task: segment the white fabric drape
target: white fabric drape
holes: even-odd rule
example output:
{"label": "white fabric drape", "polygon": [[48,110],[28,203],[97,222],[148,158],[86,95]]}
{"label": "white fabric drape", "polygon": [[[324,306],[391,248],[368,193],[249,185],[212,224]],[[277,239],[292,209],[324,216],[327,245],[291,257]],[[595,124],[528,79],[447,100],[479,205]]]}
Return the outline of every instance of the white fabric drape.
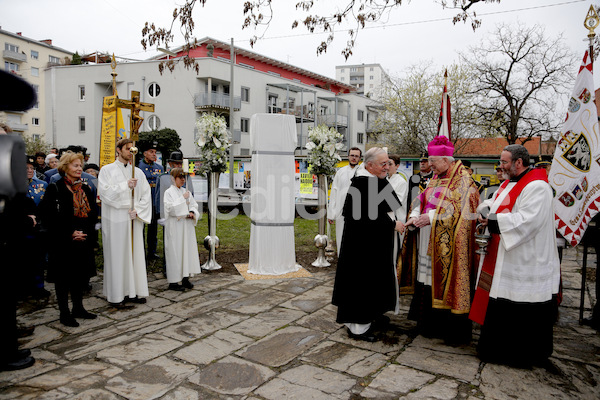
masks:
{"label": "white fabric drape", "polygon": [[[181,282],[183,278],[192,276],[201,273],[195,227],[200,216],[197,203],[191,195],[187,200],[183,197],[187,189],[183,188],[177,188],[174,184],[164,192],[164,209],[166,218],[165,223],[165,232],[164,241],[166,262],[167,278],[169,283],[176,283]],[[190,212],[194,212],[195,218],[193,219],[185,218]]]}
{"label": "white fabric drape", "polygon": [[359,167],[352,168],[349,164],[337,170],[332,183],[329,197],[329,201],[327,209],[327,218],[330,220],[335,220],[336,228],[336,239],[337,253],[339,258],[340,253],[344,224],[344,217],[342,216],[342,212],[347,193],[351,184],[351,180]]}
{"label": "white fabric drape", "polygon": [[300,268],[295,261],[294,219],[295,215],[294,190],[295,169],[294,154],[297,143],[295,117],[288,115],[264,114],[256,114],[251,117],[250,126],[250,136],[252,155],[251,222],[251,228],[248,272],[253,274],[278,275],[296,271]]}
{"label": "white fabric drape", "polygon": [[98,181],[98,194],[102,203],[102,232],[104,260],[104,280],[103,291],[110,303],[118,303],[123,301],[125,296],[132,298],[137,296],[142,297],[148,296],[148,292],[145,257],[143,234],[144,223],[150,223],[152,210],[151,195],[150,187],[143,172],[139,168],[135,168],[135,176],[137,183],[134,193],[134,208],[137,212],[137,218],[134,222],[133,249],[132,254],[132,239],[131,230],[132,224],[128,212],[131,206],[131,191],[128,187],[127,182],[132,176],[131,164],[126,166],[118,160],[103,167],[100,171]]}

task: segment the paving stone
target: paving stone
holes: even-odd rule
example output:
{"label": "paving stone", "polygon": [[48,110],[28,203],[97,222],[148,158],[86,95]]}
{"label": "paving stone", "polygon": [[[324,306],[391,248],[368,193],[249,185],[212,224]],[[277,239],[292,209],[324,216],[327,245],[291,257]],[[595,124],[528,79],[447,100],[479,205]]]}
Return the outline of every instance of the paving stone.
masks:
{"label": "paving stone", "polygon": [[214,310],[206,313],[195,318],[191,318],[178,324],[168,326],[156,332],[183,342],[186,342],[198,339],[221,329],[227,328],[248,318],[247,315],[221,310]]}
{"label": "paving stone", "polygon": [[168,306],[158,309],[162,312],[178,316],[182,318],[193,318],[198,317],[212,309],[226,305],[242,297],[244,295],[238,291],[228,290],[226,289],[215,292],[211,292],[204,295],[194,297],[184,301],[172,304]]}
{"label": "paving stone", "polygon": [[44,344],[52,342],[61,338],[66,334],[58,330],[52,328],[48,326],[41,325],[36,327],[32,336],[27,337],[20,340],[21,348],[28,348],[30,349],[42,346]]}
{"label": "paving stone", "polygon": [[197,371],[197,367],[172,360],[166,357],[160,357],[147,363],[139,365],[109,380],[106,385],[106,389],[111,391],[130,400],[149,400],[158,398],[180,384]]}
{"label": "paving stone", "polygon": [[194,364],[208,364],[218,359],[222,358],[254,341],[245,336],[226,330],[221,330],[204,339],[194,342],[190,345],[183,348],[175,353],[174,356]]}
{"label": "paving stone", "polygon": [[233,395],[243,395],[251,392],[275,375],[269,368],[230,356],[211,364],[204,368],[198,373],[190,377],[188,381],[218,393]]}
{"label": "paving stone", "polygon": [[310,278],[300,278],[296,279],[287,279],[282,282],[277,284],[272,288],[293,294],[300,294],[305,292],[319,285],[321,282],[316,279]]}
{"label": "paving stone", "polygon": [[231,303],[224,308],[246,314],[255,314],[267,311],[290,298],[294,296],[291,294],[282,292],[271,289],[265,289],[255,293],[244,297]]}
{"label": "paving stone", "polygon": [[436,378],[435,375],[396,364],[392,364],[382,369],[368,386],[360,395],[367,398],[379,398],[392,395],[397,396],[401,394],[405,394],[419,389]]}
{"label": "paving stone", "polygon": [[229,287],[237,283],[243,283],[245,282],[244,278],[240,275],[226,275],[222,274],[214,275],[210,275],[206,273],[202,273],[198,278],[195,284],[194,288],[204,293],[216,290],[222,288]]}
{"label": "paving stone", "polygon": [[320,332],[300,327],[287,327],[272,334],[262,339],[256,343],[237,353],[240,357],[266,365],[276,367],[284,365],[292,360],[323,339],[326,336]]}
{"label": "paving stone", "polygon": [[275,286],[281,282],[281,279],[274,278],[272,279],[248,280],[244,279],[240,282],[234,284],[228,287],[229,289],[239,291],[243,293],[250,294],[256,293],[264,289],[270,288]]}
{"label": "paving stone", "polygon": [[332,288],[323,286],[318,287],[310,290],[282,304],[283,307],[286,307],[300,310],[308,313],[313,312],[326,306],[331,303],[332,292],[333,292]]}
{"label": "paving stone", "polygon": [[119,400],[119,397],[109,391],[101,389],[91,389],[81,392],[70,399],[77,400]]}
{"label": "paving stone", "polygon": [[110,363],[127,369],[146,361],[153,359],[172,351],[182,345],[181,341],[177,341],[158,334],[149,334],[137,340],[123,345],[118,345],[107,348],[98,352],[97,357],[99,359],[105,360]]}
{"label": "paving stone", "polygon": [[316,389],[301,385],[293,384],[283,379],[275,378],[255,391],[259,395],[263,398],[271,400],[321,400],[344,399],[349,399],[349,393],[338,396],[323,392]]}
{"label": "paving stone", "polygon": [[95,361],[85,361],[87,362],[73,363],[60,368],[53,369],[47,373],[43,373],[23,382],[24,385],[41,389],[48,390],[60,387],[67,386],[73,382],[99,372],[109,367],[107,364]]}
{"label": "paving stone", "polygon": [[59,399],[66,398],[69,394],[59,391],[55,391],[54,396],[50,393],[41,389],[28,387],[24,386],[13,386],[0,391],[0,400],[12,400],[16,399],[23,400],[38,400],[48,398],[49,395],[51,399]]}
{"label": "paving stone", "polygon": [[341,342],[358,348],[362,348],[371,351],[389,355],[396,354],[403,348],[408,338],[406,335],[396,336],[384,341],[382,339],[372,343],[364,341],[356,340],[349,338],[346,327],[338,324],[340,328],[334,333],[329,336],[329,339]]}
{"label": "paving stone", "polygon": [[201,399],[200,394],[197,390],[193,390],[185,387],[177,387],[177,388],[168,393],[161,398],[161,400],[197,400]]}
{"label": "paving stone", "polygon": [[36,360],[34,364],[30,367],[25,369],[14,371],[10,371],[0,372],[0,387],[8,386],[8,384],[14,384],[19,383],[36,376],[47,373],[56,369],[61,368],[59,364],[53,362],[49,362],[42,359]]}
{"label": "paving stone", "polygon": [[388,359],[385,355],[353,347],[342,343],[331,341],[324,341],[302,356],[301,360],[321,366],[340,371],[360,377],[364,377],[373,373],[385,365]]}
{"label": "paving stone", "polygon": [[455,399],[458,394],[458,383],[459,382],[447,379],[440,379],[420,389],[407,395],[405,399],[431,399],[448,400]]}
{"label": "paving stone", "polygon": [[331,305],[320,309],[302,318],[295,323],[312,329],[316,329],[328,333],[332,333],[339,329],[341,325],[335,322],[337,312],[337,308]]}
{"label": "paving stone", "polygon": [[480,389],[486,398],[501,400],[526,399],[526,398],[537,399],[570,399],[575,398],[572,394],[566,393],[555,386],[558,376],[549,373],[544,369],[536,368],[532,370],[522,369],[493,364],[486,364],[481,371],[480,385]]}
{"label": "paving stone", "polygon": [[470,382],[474,380],[479,368],[480,360],[474,355],[466,355],[440,351],[436,351],[421,347],[417,347],[410,345],[396,358],[396,362],[434,374],[440,374],[460,379],[466,382]]}
{"label": "paving stone", "polygon": [[356,380],[339,373],[329,371],[325,369],[307,365],[303,365],[287,370],[279,375],[279,379],[283,379],[293,384],[316,389],[322,392],[332,395],[340,396],[347,393],[356,383]]}
{"label": "paving stone", "polygon": [[306,315],[304,312],[278,307],[263,313],[258,314],[254,317],[250,318],[230,327],[229,330],[241,333],[247,336],[258,338],[262,337]]}

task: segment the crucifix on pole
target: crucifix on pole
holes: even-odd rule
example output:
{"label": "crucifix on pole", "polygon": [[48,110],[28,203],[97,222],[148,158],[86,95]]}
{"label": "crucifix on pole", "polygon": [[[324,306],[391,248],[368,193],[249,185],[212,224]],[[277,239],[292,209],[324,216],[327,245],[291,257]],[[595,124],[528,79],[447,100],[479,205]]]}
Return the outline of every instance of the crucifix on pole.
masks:
{"label": "crucifix on pole", "polygon": [[[131,100],[117,99],[117,108],[125,108],[131,110],[130,127],[130,138],[133,142],[133,145],[130,150],[133,156],[131,161],[132,165],[132,179],[135,179],[135,160],[138,150],[135,142],[139,140],[139,129],[144,119],[139,115],[140,111],[145,111],[154,112],[154,104],[140,102],[140,92],[136,91],[132,91],[132,96]],[[132,249],[132,255],[133,251],[134,220],[131,221]],[[131,209],[134,209],[134,189],[132,189],[131,196]]]}

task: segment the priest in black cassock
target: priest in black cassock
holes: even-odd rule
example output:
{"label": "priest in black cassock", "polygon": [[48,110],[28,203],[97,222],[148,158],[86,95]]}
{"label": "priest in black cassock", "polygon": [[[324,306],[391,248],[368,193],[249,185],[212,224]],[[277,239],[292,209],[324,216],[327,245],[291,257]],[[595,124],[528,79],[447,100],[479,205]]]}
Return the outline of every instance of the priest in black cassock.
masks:
{"label": "priest in black cassock", "polygon": [[402,222],[396,221],[394,211],[402,205],[386,178],[389,168],[389,159],[386,150],[375,147],[366,152],[364,162],[360,167],[352,181],[343,208],[343,215],[346,222],[344,227],[342,243],[335,281],[332,303],[338,307],[337,322],[346,324],[350,338],[372,342],[376,340],[372,326],[373,322],[380,320],[387,311],[398,311],[398,288],[393,258],[394,230],[403,233],[404,227]]}

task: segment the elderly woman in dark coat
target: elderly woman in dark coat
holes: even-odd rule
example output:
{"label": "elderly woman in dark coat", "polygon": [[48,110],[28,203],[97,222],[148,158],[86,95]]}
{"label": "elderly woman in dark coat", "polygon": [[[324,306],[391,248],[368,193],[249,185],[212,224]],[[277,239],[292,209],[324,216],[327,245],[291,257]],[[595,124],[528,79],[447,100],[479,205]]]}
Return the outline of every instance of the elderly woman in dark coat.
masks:
{"label": "elderly woman in dark coat", "polygon": [[[55,286],[61,324],[75,328],[80,325],[74,318],[93,319],[97,316],[84,310],[82,301],[83,295],[82,291],[91,272],[95,270],[93,233],[97,219],[97,209],[95,199],[88,185],[81,181],[81,175],[83,167],[83,154],[68,151],[62,155],[58,167],[58,171],[61,177],[57,182],[49,185],[44,198],[40,205],[42,221],[48,230],[51,243],[49,254],[49,268],[53,271],[55,278]],[[68,298],[70,292],[73,310],[69,309]]]}

